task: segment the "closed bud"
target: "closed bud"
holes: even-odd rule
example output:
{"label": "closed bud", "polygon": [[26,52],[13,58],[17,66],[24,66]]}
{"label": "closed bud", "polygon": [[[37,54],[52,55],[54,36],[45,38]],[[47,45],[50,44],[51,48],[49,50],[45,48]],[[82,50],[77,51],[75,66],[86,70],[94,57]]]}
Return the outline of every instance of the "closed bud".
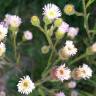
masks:
{"label": "closed bud", "polygon": [[55,20],[54,23],[55,26],[58,27],[62,24],[63,21],[62,18],[59,18]]}
{"label": "closed bud", "polygon": [[64,11],[65,14],[70,16],[71,15],[75,14],[75,9],[73,4],[67,4],[66,6],[65,4]]}
{"label": "closed bud", "polygon": [[57,70],[56,71],[57,67],[53,67],[50,72],[50,76],[52,80],[57,80],[57,78],[56,74]]}
{"label": "closed bud", "polygon": [[39,16],[33,16],[32,15],[31,20],[32,25],[37,26],[41,25],[40,24],[40,21],[38,17]]}
{"label": "closed bud", "polygon": [[55,34],[57,40],[59,40],[63,38],[64,36],[64,32],[62,32],[59,30],[57,30],[57,32]]}
{"label": "closed bud", "polygon": [[16,35],[18,32],[18,28],[16,27],[11,27],[11,25],[9,29],[12,33],[13,31]]}
{"label": "closed bud", "polygon": [[41,52],[44,54],[47,54],[49,51],[50,47],[46,45],[45,45],[41,48]]}
{"label": "closed bud", "polygon": [[67,34],[68,38],[69,37],[72,39],[76,38],[75,37],[75,35],[76,37],[79,31],[79,28],[71,27],[70,26]]}
{"label": "closed bud", "polygon": [[61,60],[66,60],[70,57],[69,56],[66,52],[65,46],[63,49],[62,47],[59,51],[59,56]]}
{"label": "closed bud", "polygon": [[76,82],[75,81],[71,81],[69,82],[68,83],[68,88],[75,88],[76,86]]}
{"label": "closed bud", "polygon": [[45,16],[43,19],[44,23],[47,25],[51,24],[53,22]]}
{"label": "closed bud", "polygon": [[50,30],[47,31],[48,35],[51,36],[53,35],[54,26],[52,25],[50,29]]}
{"label": "closed bud", "polygon": [[95,43],[89,48],[91,52],[92,53],[96,53],[96,43]]}

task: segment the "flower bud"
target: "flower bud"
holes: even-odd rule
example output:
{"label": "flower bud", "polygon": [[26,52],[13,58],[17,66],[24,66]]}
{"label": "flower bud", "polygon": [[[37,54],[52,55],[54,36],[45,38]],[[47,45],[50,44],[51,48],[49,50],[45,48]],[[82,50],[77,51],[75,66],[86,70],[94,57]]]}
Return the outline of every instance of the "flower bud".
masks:
{"label": "flower bud", "polygon": [[91,52],[92,53],[96,53],[96,43],[94,43],[89,49]]}
{"label": "flower bud", "polygon": [[47,54],[49,51],[50,47],[46,45],[45,45],[41,48],[41,52],[44,54]]}
{"label": "flower bud", "polygon": [[51,37],[53,35],[53,31],[49,30],[47,30],[47,34]]}
{"label": "flower bud", "polygon": [[75,88],[76,86],[76,82],[75,81],[71,81],[69,82],[68,83],[68,88]]}
{"label": "flower bud", "polygon": [[57,67],[53,67],[50,72],[50,76],[52,80],[57,80],[56,71],[57,71],[56,68]]}
{"label": "flower bud", "polygon": [[18,32],[18,28],[16,27],[11,27],[10,25],[9,29],[10,31],[15,33],[16,35]]}
{"label": "flower bud", "polygon": [[56,33],[55,32],[56,39],[62,39],[65,33],[68,32],[69,27],[69,23],[68,25],[67,23],[63,21],[61,25],[59,27]]}
{"label": "flower bud", "polygon": [[56,93],[55,96],[65,96],[64,92],[58,92],[60,93]]}
{"label": "flower bud", "polygon": [[62,48],[59,50],[59,56],[61,60],[66,60],[70,57],[69,56],[66,52],[66,48],[65,50],[66,47]]}
{"label": "flower bud", "polygon": [[64,13],[67,15],[71,15],[75,14],[75,9],[73,4],[68,4],[66,5],[65,5],[64,9]]}
{"label": "flower bud", "polygon": [[44,16],[43,20],[46,26],[47,25],[48,25],[52,23],[53,22],[49,19],[47,18],[49,17]]}
{"label": "flower bud", "polygon": [[72,72],[72,78],[76,80],[80,80],[82,77],[81,78],[82,71],[77,68],[75,68]]}
{"label": "flower bud", "polygon": [[64,33],[58,30],[57,31],[55,34],[56,39],[59,40],[63,38],[64,37]]}
{"label": "flower bud", "polygon": [[55,26],[58,27],[62,24],[63,21],[62,18],[59,18],[55,20],[54,23]]}
{"label": "flower bud", "polygon": [[33,16],[32,15],[31,20],[32,25],[37,26],[41,25],[40,24],[40,21],[38,17],[39,16]]}
{"label": "flower bud", "polygon": [[50,30],[47,31],[48,35],[51,36],[53,35],[54,28],[53,24],[50,29]]}
{"label": "flower bud", "polygon": [[78,34],[79,28],[70,27],[68,31],[67,36],[73,39],[74,39],[77,34]]}
{"label": "flower bud", "polygon": [[23,38],[26,40],[31,40],[33,37],[32,32],[28,31],[25,31],[24,34]]}

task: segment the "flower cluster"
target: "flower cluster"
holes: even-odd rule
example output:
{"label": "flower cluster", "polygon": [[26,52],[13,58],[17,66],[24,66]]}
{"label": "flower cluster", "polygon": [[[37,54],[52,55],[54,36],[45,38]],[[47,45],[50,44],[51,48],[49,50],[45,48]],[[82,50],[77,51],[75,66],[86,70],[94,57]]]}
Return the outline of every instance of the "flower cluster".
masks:
{"label": "flower cluster", "polygon": [[[47,92],[54,94],[54,96],[65,96],[65,93],[62,91],[58,90],[54,91],[54,90],[51,91],[46,88],[45,89],[46,83],[44,86],[43,83],[49,80],[55,80],[61,83],[65,82],[66,81],[67,86],[69,89],[73,89],[76,88],[78,82],[76,81],[78,80],[85,79],[83,80],[90,79],[92,76],[93,71],[87,64],[83,64],[78,67],[72,66],[71,68],[71,64],[73,63],[74,64],[75,63],[84,57],[91,55],[94,55],[92,54],[96,53],[96,43],[95,43],[87,48],[86,49],[85,54],[84,54],[79,57],[78,58],[76,57],[77,55],[76,55],[79,49],[75,45],[75,38],[77,35],[79,31],[79,28],[77,27],[73,27],[71,26],[61,18],[62,14],[60,9],[57,5],[49,3],[50,4],[46,4],[43,8],[43,24],[41,24],[41,22],[38,16],[32,16],[31,19],[31,24],[36,27],[39,28],[42,33],[43,33],[47,40],[47,44],[44,45],[40,50],[42,54],[46,54],[49,53],[48,56],[49,56],[48,63],[46,66],[46,67],[42,73],[41,79],[34,83],[28,75],[24,76],[20,80],[17,85],[18,92],[22,93],[21,94],[28,95],[39,85],[40,85],[38,89],[37,87],[38,92],[40,91],[42,95],[42,91],[43,90],[49,91]],[[21,25],[22,21],[20,17],[15,15],[8,14],[4,17],[6,18],[0,24],[0,57],[4,57],[3,56],[6,50],[5,43],[8,31],[9,30],[12,43],[12,47],[14,52],[13,62],[11,63],[15,62],[18,65],[20,62],[20,55],[18,50],[19,50],[22,43],[28,40],[32,40],[33,39],[33,35],[31,31],[27,30],[23,32],[23,35],[21,41],[17,41],[17,34]],[[64,8],[64,13],[69,16],[75,14],[76,12],[74,5],[70,4],[67,4]],[[74,90],[71,90],[71,96],[77,96],[78,94],[78,92]],[[63,48],[60,42],[61,40],[65,42]],[[85,43],[90,41],[90,37],[88,33],[88,36],[89,40],[85,42]],[[77,59],[75,59],[74,60],[75,56]],[[73,62],[70,61],[73,59]],[[87,46],[90,44],[86,44]],[[84,20],[87,21],[83,23],[85,23],[88,21]],[[86,13],[85,15],[88,13],[84,12]],[[60,44],[59,45],[59,46],[56,45]],[[41,90],[40,89],[40,88],[43,89]]]}
{"label": "flower cluster", "polygon": [[[89,79],[90,77],[92,77],[92,69],[87,65],[86,64],[83,64],[82,68],[81,66],[79,68],[76,68],[71,71],[68,67],[65,67],[65,64],[61,65],[59,67],[55,68],[55,70],[54,71],[53,70],[51,74],[53,73],[54,75],[51,76],[53,76],[56,77],[56,79],[60,80],[62,83],[64,80],[68,80],[70,79],[73,78],[75,80],[85,79],[86,80],[86,79]],[[72,81],[70,83],[68,83],[68,86],[69,88],[75,87],[76,86],[76,82]],[[53,78],[54,80],[55,78]],[[54,72],[54,73],[53,72]]]}
{"label": "flower cluster", "polygon": [[0,56],[1,56],[5,53],[6,49],[5,44],[3,42],[6,38],[4,37],[6,37],[8,32],[9,26],[12,28],[18,28],[20,26],[21,22],[21,18],[17,17],[19,16],[7,14],[5,17],[6,18],[2,21],[4,22],[0,22]]}
{"label": "flower cluster", "polygon": [[[56,60],[56,62],[52,64],[54,65],[52,66],[51,64],[54,60],[54,58],[56,59],[56,55],[59,59],[60,61],[64,61],[65,62],[77,54],[78,50],[74,43],[74,40],[77,35],[79,31],[79,29],[78,27],[74,27],[70,26],[71,25],[67,23],[61,18],[62,14],[60,8],[54,4],[49,3],[43,7],[43,17],[44,27],[42,27],[40,23],[41,23],[39,17],[37,16],[32,16],[31,21],[32,25],[33,25],[39,28],[44,34],[47,39],[49,45],[46,45],[41,48],[41,52],[44,54],[49,53],[49,47],[51,51],[52,49],[52,52],[50,56],[48,61],[48,65],[45,69],[43,74],[42,75],[43,79],[45,77],[43,76],[48,76],[49,74],[46,75],[46,72],[49,72],[50,70],[50,76],[53,81],[54,80],[58,80],[62,82],[68,80],[66,81],[70,81],[67,85],[68,88],[75,88],[77,84],[76,80],[85,79],[85,80],[91,78],[92,76],[92,70],[87,64],[83,64],[83,65],[78,67],[78,68],[71,69],[71,68],[65,66],[65,64],[63,64],[59,66],[53,66],[56,64],[58,60]],[[72,15],[76,13],[76,11],[74,5],[70,4],[67,4],[64,8],[64,13],[67,15]],[[58,42],[64,38],[62,37],[68,38],[68,40],[66,40],[65,44],[59,51],[56,49]],[[96,44],[93,44],[92,46],[87,49],[84,56],[88,55],[87,52],[88,51],[90,50],[91,53],[95,53],[96,51]],[[55,96],[64,96],[66,95],[62,92],[55,94]],[[77,91],[72,91],[71,96],[77,96]],[[52,42],[56,41],[55,44]],[[54,39],[52,38],[53,36],[54,38]],[[79,15],[81,15],[80,13]],[[52,58],[52,62],[51,61]],[[76,60],[78,60],[77,58]],[[50,67],[51,65],[52,67]]]}
{"label": "flower cluster", "polygon": [[74,39],[75,37],[75,35],[76,37],[79,31],[79,28],[71,27],[69,27],[69,23],[68,25],[65,21],[62,21],[62,22],[58,29],[56,33],[56,38],[61,39],[62,39],[66,32],[67,34],[67,36],[71,38],[69,39]]}

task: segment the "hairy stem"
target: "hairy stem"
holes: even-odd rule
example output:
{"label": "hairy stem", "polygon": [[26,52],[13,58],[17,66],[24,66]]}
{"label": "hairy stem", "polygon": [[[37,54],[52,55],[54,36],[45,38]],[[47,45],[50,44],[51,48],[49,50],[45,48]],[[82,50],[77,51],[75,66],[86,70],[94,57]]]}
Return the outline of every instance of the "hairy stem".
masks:
{"label": "hairy stem", "polygon": [[70,62],[69,65],[71,65],[80,60],[86,57],[88,55],[85,53],[81,55],[75,59]]}
{"label": "hairy stem", "polygon": [[88,16],[86,7],[85,0],[82,0],[83,10],[84,16],[83,14],[84,20],[84,26],[87,33],[88,37],[91,43],[91,38],[89,28],[88,21],[88,17],[86,16]]}

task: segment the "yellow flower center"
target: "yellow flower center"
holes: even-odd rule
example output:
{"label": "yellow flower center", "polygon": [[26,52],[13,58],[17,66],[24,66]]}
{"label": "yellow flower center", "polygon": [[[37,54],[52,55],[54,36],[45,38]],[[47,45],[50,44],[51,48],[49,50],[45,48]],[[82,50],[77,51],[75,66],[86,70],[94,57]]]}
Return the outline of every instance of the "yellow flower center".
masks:
{"label": "yellow flower center", "polygon": [[72,6],[68,6],[67,9],[68,12],[72,12],[73,11],[73,7]]}
{"label": "yellow flower center", "polygon": [[65,71],[64,73],[64,68],[60,68],[59,73],[60,75],[64,75]]}
{"label": "yellow flower center", "polygon": [[23,86],[26,88],[29,86],[28,81],[24,81]]}
{"label": "yellow flower center", "polygon": [[62,75],[64,74],[64,70],[62,68],[60,71],[61,76]]}
{"label": "yellow flower center", "polygon": [[55,16],[55,12],[52,10],[51,11],[50,10],[48,14],[50,15],[48,16]]}

